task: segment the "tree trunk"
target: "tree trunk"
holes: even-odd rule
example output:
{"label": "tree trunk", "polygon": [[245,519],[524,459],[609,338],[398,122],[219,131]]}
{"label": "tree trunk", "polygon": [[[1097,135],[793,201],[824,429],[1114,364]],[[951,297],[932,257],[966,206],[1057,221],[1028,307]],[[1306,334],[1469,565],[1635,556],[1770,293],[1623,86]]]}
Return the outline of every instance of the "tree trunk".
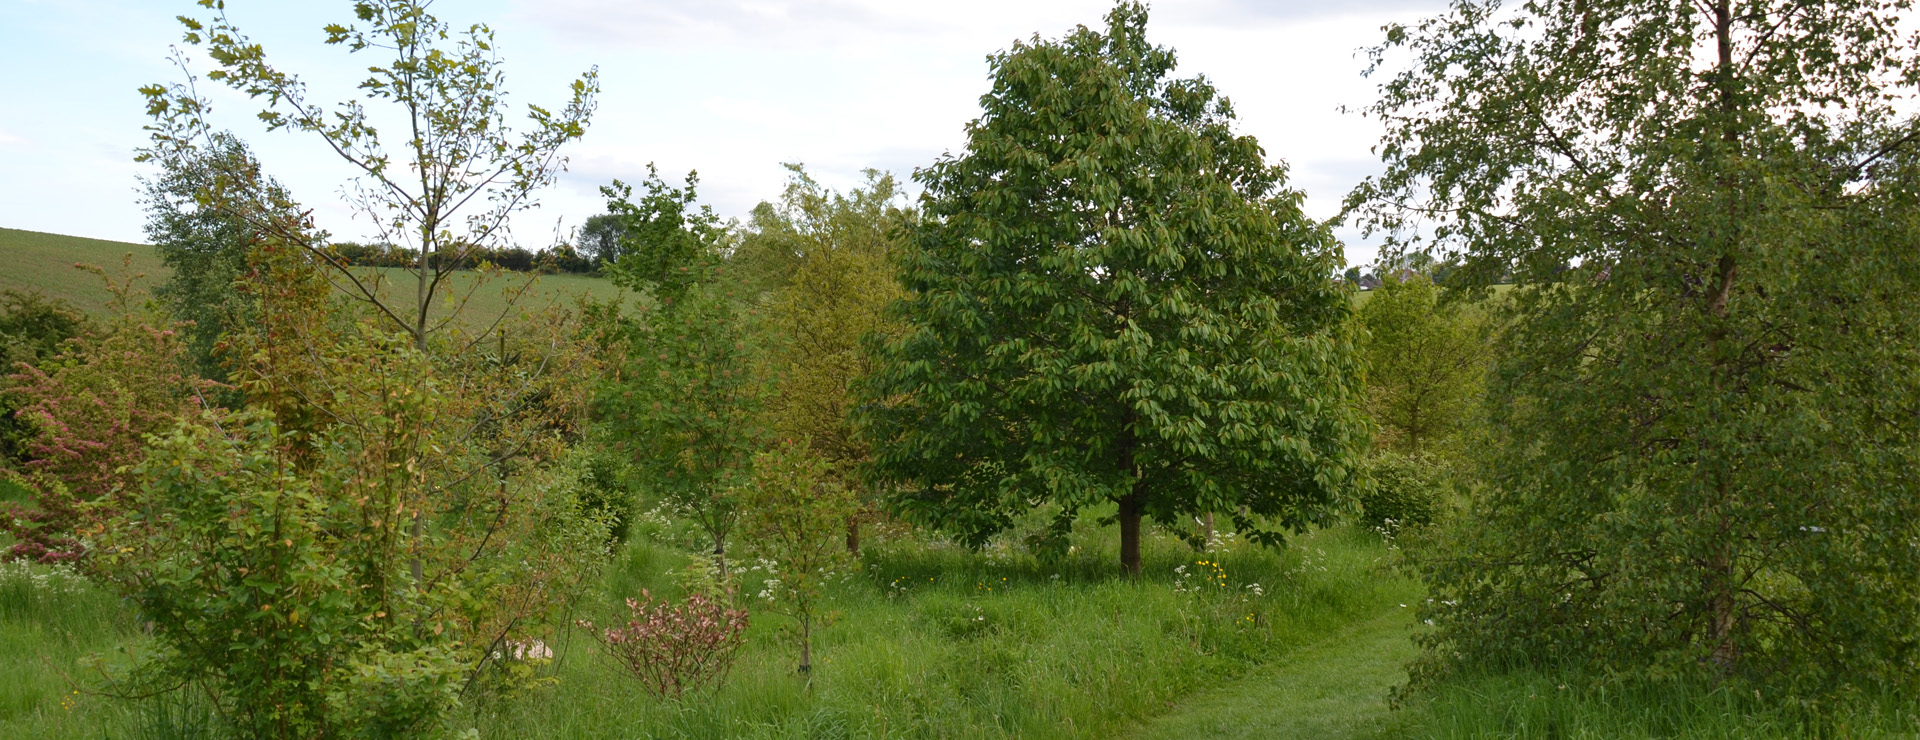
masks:
{"label": "tree trunk", "polygon": [[811,666],[810,631],[810,619],[802,618],[800,622],[801,632],[801,654],[799,672],[804,676],[810,676]]}
{"label": "tree trunk", "polygon": [[1136,482],[1131,493],[1119,500],[1119,513],[1118,517],[1121,530],[1120,560],[1126,573],[1130,576],[1137,577],[1141,574],[1140,537],[1141,524],[1145,497],[1140,483]]}
{"label": "tree trunk", "polygon": [[1216,532],[1216,527],[1215,514],[1210,511],[1204,514],[1202,521],[1203,528],[1204,546],[1210,546],[1214,539]]}
{"label": "tree trunk", "polygon": [[423,587],[424,583],[423,561],[418,549],[423,538],[423,524],[420,513],[417,511],[412,514],[410,530],[410,543],[413,549],[412,557],[410,558],[409,571],[413,581],[413,588],[417,591]]}
{"label": "tree trunk", "polygon": [[[1702,576],[1707,599],[1708,640],[1712,647],[1711,658],[1723,676],[1732,671],[1740,653],[1736,642],[1736,571],[1732,540],[1733,523],[1729,519],[1733,496],[1731,460],[1721,461],[1730,467],[1721,473],[1713,506],[1717,543]],[[1732,32],[1734,21],[1733,0],[1716,0],[1713,6],[1718,63],[1717,68],[1718,105],[1724,118],[1722,136],[1732,156],[1741,148],[1741,131],[1734,125],[1739,104],[1735,97],[1734,75],[1738,72],[1734,58]],[[1725,320],[1738,268],[1734,253],[1740,239],[1737,233],[1729,236],[1727,248],[1715,264],[1716,284],[1708,298],[1707,311],[1716,320]],[[1722,322],[1711,329],[1709,363],[1713,363],[1714,391],[1722,395],[1729,394],[1723,346],[1727,329]],[[1725,197],[1739,187],[1723,174],[1719,182]],[[1730,223],[1738,224],[1733,198],[1728,198]]]}
{"label": "tree trunk", "polygon": [[858,515],[849,516],[846,524],[845,545],[849,554],[858,557],[860,553],[860,524]]}
{"label": "tree trunk", "polygon": [[1707,575],[1709,632],[1708,639],[1712,647],[1711,658],[1721,675],[1731,674],[1739,658],[1739,648],[1734,634],[1736,626],[1733,559],[1730,546],[1723,545],[1717,548],[1709,565]]}
{"label": "tree trunk", "polygon": [[712,554],[719,580],[723,583],[729,578],[725,554],[724,537],[715,534],[714,541],[714,546]]}
{"label": "tree trunk", "polygon": [[1116,445],[1117,471],[1132,478],[1129,493],[1119,500],[1118,518],[1121,529],[1120,559],[1124,570],[1129,576],[1138,578],[1141,571],[1140,546],[1140,528],[1145,499],[1144,485],[1139,474],[1136,456],[1138,442],[1134,427],[1137,414],[1129,407],[1122,414],[1119,438]]}

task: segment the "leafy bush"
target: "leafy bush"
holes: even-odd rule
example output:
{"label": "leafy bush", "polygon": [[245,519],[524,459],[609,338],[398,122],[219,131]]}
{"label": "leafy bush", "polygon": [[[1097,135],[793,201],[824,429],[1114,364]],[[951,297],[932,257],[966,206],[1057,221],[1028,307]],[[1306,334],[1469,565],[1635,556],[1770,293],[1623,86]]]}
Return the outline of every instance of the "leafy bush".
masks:
{"label": "leafy bush", "polygon": [[1440,511],[1445,491],[1444,471],[1429,458],[1382,452],[1372,457],[1368,463],[1374,484],[1361,495],[1361,522],[1370,528],[1393,535],[1405,527],[1420,527],[1433,523]]}
{"label": "leafy bush", "polygon": [[590,516],[601,519],[606,524],[610,543],[627,542],[635,516],[635,498],[626,481],[625,463],[620,458],[603,450],[598,450],[594,453],[585,455],[581,473],[581,507]]}
{"label": "leafy bush", "polygon": [[[137,310],[132,280],[118,281],[94,267],[114,295],[114,317],[107,325],[67,341],[58,354],[43,359],[39,365],[20,364],[9,378],[8,397],[18,404],[17,419],[29,434],[22,441],[28,475],[17,481],[33,491],[34,508],[0,507],[0,528],[17,539],[4,557],[48,562],[72,562],[84,555],[81,530],[92,530],[119,512],[121,495],[133,485],[131,468],[146,457],[145,436],[164,431],[201,408],[201,395],[216,386],[194,377],[189,368],[189,352],[178,326]],[[36,322],[52,333],[83,325],[45,316]]]}
{"label": "leafy bush", "polygon": [[133,600],[153,626],[158,655],[137,665],[121,680],[133,686],[195,686],[241,736],[268,738],[419,735],[430,732],[432,720],[456,702],[463,664],[443,620],[426,618],[444,604],[437,592],[385,581],[364,582],[367,573],[398,575],[383,544],[392,542],[393,528],[376,525],[342,495],[338,467],[309,474],[289,466],[280,450],[288,436],[262,416],[208,416],[161,438],[137,473],[152,482],[132,498],[126,515],[110,524],[96,559],[111,583]]}
{"label": "leafy bush", "polygon": [[656,697],[677,699],[689,691],[695,691],[722,682],[744,641],[749,617],[744,610],[729,608],[721,598],[697,591],[688,594],[683,602],[676,603],[655,597],[644,589],[640,599],[626,599],[631,618],[625,626],[597,628],[587,619],[578,623],[600,642],[606,653]]}
{"label": "leafy bush", "polygon": [[[84,315],[64,301],[49,299],[36,292],[25,292],[8,289],[0,292],[0,378],[19,371],[22,365],[36,366],[57,353],[65,342],[86,332],[89,326]],[[16,395],[4,392],[8,383],[0,380],[0,465],[15,465],[26,458],[25,444],[35,435],[28,421],[15,417],[22,402]]]}

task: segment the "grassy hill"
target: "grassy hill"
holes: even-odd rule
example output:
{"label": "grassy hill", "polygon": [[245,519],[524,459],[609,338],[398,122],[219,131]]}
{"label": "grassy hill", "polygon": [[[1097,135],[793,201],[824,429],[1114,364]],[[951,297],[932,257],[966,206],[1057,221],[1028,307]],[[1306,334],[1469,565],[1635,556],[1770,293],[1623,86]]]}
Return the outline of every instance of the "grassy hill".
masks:
{"label": "grassy hill", "polygon": [[[102,266],[117,278],[127,269],[146,276],[139,284],[148,290],[166,280],[166,270],[150,245],[84,238],[12,229],[0,229],[0,289],[36,290],[50,297],[61,298],[90,313],[103,312],[111,296],[100,278],[74,266],[79,263]],[[585,293],[604,300],[616,296],[621,290],[603,278],[574,275],[541,275],[521,305],[532,306],[570,302]],[[457,299],[472,289],[472,297],[462,314],[471,321],[484,322],[499,314],[507,305],[502,291],[520,280],[498,280],[475,287],[477,273],[460,273],[452,278],[450,296]],[[367,268],[367,272],[411,289],[410,278],[401,270],[390,268]]]}
{"label": "grassy hill", "polygon": [[129,265],[134,272],[149,275],[144,284],[150,286],[164,278],[164,269],[152,248],[146,245],[0,228],[0,273],[0,289],[35,290],[51,297],[63,299],[88,312],[98,312],[104,309],[110,296],[103,282],[96,276],[75,267],[76,263],[94,264],[119,273],[123,258],[132,255]]}

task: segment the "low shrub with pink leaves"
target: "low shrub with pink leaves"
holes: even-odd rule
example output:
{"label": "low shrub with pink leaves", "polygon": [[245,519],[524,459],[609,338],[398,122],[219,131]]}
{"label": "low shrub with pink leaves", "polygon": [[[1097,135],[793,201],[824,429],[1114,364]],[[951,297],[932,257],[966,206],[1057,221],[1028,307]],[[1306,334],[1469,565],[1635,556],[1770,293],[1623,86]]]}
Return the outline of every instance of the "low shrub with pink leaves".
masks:
{"label": "low shrub with pink leaves", "polygon": [[616,661],[654,696],[677,699],[685,693],[716,685],[723,681],[745,639],[749,619],[745,610],[731,608],[715,597],[696,592],[689,594],[682,603],[655,598],[644,589],[640,599],[626,599],[632,618],[626,625],[600,629],[584,619],[579,623],[601,643],[607,655]]}

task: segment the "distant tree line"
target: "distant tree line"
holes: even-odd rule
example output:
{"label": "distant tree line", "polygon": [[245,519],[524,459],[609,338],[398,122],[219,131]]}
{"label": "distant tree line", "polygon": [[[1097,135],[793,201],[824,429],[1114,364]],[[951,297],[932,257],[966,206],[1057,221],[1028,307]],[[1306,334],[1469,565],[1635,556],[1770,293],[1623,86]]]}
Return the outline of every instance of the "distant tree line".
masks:
{"label": "distant tree line", "polygon": [[[486,263],[510,271],[549,273],[592,274],[599,272],[605,261],[582,253],[570,244],[560,244],[544,250],[534,251],[519,247],[476,247],[456,253],[433,255],[434,266],[439,269],[471,269]],[[418,251],[409,248],[380,243],[336,242],[330,246],[335,254],[356,266],[381,267],[417,267]]]}

